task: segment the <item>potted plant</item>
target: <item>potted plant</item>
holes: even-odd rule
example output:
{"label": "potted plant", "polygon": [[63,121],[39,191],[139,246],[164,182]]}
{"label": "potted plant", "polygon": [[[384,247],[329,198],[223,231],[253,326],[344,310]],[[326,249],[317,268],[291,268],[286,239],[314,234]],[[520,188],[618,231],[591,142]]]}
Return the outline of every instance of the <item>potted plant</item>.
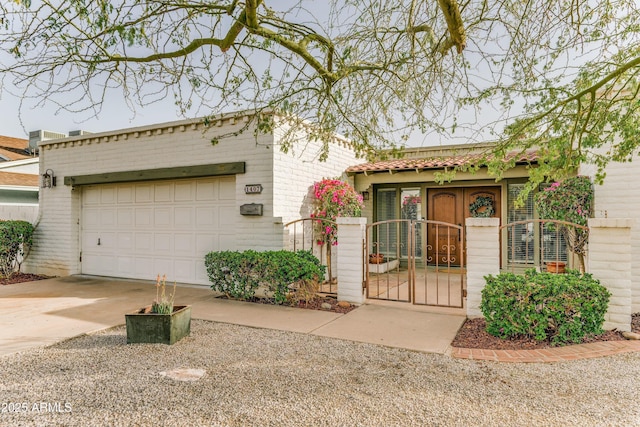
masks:
{"label": "potted plant", "polygon": [[125,314],[127,339],[127,343],[161,343],[170,345],[189,335],[191,319],[191,306],[174,306],[174,298],[177,285],[174,281],[173,291],[168,298],[166,292],[166,276],[158,275],[156,281],[156,299],[151,305],[142,308],[133,313]]}
{"label": "potted plant", "polygon": [[566,263],[562,261],[549,261],[547,262],[546,263],[546,268],[547,272],[560,274],[565,273],[565,271]]}
{"label": "potted plant", "polygon": [[369,255],[369,263],[374,264],[380,264],[384,262],[384,255],[379,253],[373,253]]}

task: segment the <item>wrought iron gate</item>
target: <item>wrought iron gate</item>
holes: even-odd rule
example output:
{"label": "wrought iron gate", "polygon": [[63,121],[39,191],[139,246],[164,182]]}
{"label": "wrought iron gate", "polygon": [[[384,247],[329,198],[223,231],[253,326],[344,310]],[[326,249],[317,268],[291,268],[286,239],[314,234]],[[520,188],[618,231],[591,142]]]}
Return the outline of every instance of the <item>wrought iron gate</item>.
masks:
{"label": "wrought iron gate", "polygon": [[320,284],[319,292],[329,294],[337,294],[337,246],[333,244],[337,233],[337,223],[331,220],[319,218],[303,218],[288,223],[284,225],[285,237],[285,248],[292,251],[303,250],[311,251],[320,261],[327,268],[325,280]]}
{"label": "wrought iron gate", "polygon": [[466,278],[466,271],[464,267],[464,228],[459,225],[429,220],[414,220],[402,219],[377,222],[367,226],[365,248],[368,259],[365,270],[365,282],[367,298],[374,299],[408,302],[419,305],[462,308],[464,303]]}

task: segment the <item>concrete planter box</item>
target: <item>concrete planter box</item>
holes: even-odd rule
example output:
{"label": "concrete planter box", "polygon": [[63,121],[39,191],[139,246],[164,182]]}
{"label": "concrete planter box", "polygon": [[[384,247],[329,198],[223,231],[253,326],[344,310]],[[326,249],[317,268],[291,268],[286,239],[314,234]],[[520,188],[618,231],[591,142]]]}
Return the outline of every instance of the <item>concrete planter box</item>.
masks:
{"label": "concrete planter box", "polygon": [[174,306],[172,314],[159,314],[151,313],[151,306],[148,306],[137,311],[137,312],[125,315],[126,323],[127,343],[159,343],[171,345],[190,334],[191,310],[191,306]]}

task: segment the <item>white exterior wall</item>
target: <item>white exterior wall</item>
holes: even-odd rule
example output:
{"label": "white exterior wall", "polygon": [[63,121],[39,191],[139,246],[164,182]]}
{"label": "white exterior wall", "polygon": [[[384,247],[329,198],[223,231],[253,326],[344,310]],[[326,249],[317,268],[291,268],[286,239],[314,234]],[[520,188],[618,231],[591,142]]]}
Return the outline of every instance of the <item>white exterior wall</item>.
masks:
{"label": "white exterior wall", "polygon": [[[631,287],[632,313],[640,312],[640,186],[636,183],[640,177],[640,155],[635,155],[632,162],[623,163],[613,162],[606,167],[606,175],[603,185],[594,185],[594,218],[619,218],[632,219],[631,230]],[[592,165],[581,166],[580,174],[594,177],[595,169]]]}
{"label": "white exterior wall", "polygon": [[[346,168],[362,161],[354,153],[349,147],[345,140],[337,138],[334,142],[330,143],[328,161],[319,161],[322,145],[321,141],[305,142],[304,134],[300,133],[295,137],[302,142],[294,146],[286,153],[282,152],[279,148],[279,144],[274,148],[273,183],[274,216],[281,217],[284,223],[298,219],[308,217],[311,212],[313,197],[313,183],[324,178],[338,178],[342,176]],[[277,128],[274,133],[276,144],[290,129],[283,127]]]}
{"label": "white exterior wall", "polygon": [[467,218],[465,224],[466,224],[467,272],[467,316],[471,318],[478,317],[482,317],[482,313],[480,309],[481,299],[481,291],[486,286],[485,275],[496,275],[500,274],[500,263],[499,218]]}
{"label": "white exterior wall", "polygon": [[39,208],[37,204],[0,204],[0,220],[22,220],[27,221],[33,224],[36,222]]}
{"label": "white exterior wall", "polygon": [[604,330],[616,329],[622,331],[630,331],[632,310],[631,297],[631,279],[632,275],[630,269],[632,258],[630,251],[630,228],[633,221],[622,219],[589,219],[589,230],[590,228],[588,258],[589,272],[605,286],[611,293],[607,312],[605,316]]}
{"label": "white exterior wall", "polygon": [[[230,115],[207,130],[196,120],[188,120],[43,142],[40,146],[40,172],[52,168],[58,180],[57,187],[44,189],[40,191],[41,217],[34,239],[35,243],[24,271],[53,275],[77,274],[81,271],[80,252],[81,187],[74,188],[64,184],[64,177],[105,173],[235,162],[245,162],[245,174],[235,174],[236,186],[235,247],[225,249],[240,250],[251,249],[260,250],[279,249],[283,247],[282,217],[300,208],[304,198],[301,194],[304,180],[312,182],[321,179],[326,171],[335,174],[354,162],[352,157],[340,153],[337,165],[333,165],[333,156],[324,164],[312,167],[308,162],[313,156],[312,149],[308,154],[300,148],[308,145],[303,138],[290,154],[281,153],[272,135],[260,135],[256,141],[252,126],[237,136],[221,138],[216,146],[209,141],[214,137],[238,131],[246,124],[242,116],[234,117]],[[263,216],[240,216],[240,206],[249,203],[263,204]],[[264,187],[261,194],[245,194],[245,185],[260,184]],[[295,181],[295,192],[288,187]]]}
{"label": "white exterior wall", "polygon": [[337,262],[338,268],[338,300],[343,301],[347,301],[356,304],[361,304],[365,301],[363,287],[363,275],[365,259],[363,248],[363,243],[365,235],[366,222],[366,218],[338,218],[338,239],[340,243],[340,249]]}
{"label": "white exterior wall", "polygon": [[36,158],[20,160],[4,162],[0,162],[0,171],[5,172],[31,174],[35,175],[39,173],[39,160],[36,156]]}

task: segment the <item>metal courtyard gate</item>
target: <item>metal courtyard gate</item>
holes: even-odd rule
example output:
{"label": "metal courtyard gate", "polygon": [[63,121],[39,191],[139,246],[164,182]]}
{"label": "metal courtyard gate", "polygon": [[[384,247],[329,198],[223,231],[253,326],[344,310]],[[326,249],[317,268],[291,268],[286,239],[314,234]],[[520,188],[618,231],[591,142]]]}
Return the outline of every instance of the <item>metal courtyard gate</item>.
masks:
{"label": "metal courtyard gate", "polygon": [[337,294],[337,254],[338,248],[336,244],[337,230],[337,223],[331,220],[320,218],[303,218],[284,224],[285,240],[285,248],[292,251],[303,250],[311,251],[326,268],[326,276],[324,281],[320,285],[319,292],[327,294]]}
{"label": "metal courtyard gate", "polygon": [[462,308],[464,303],[466,279],[466,271],[464,267],[464,228],[459,225],[437,221],[400,219],[377,222],[367,226],[365,248],[368,259],[365,269],[365,282],[367,298],[384,300],[408,302],[419,305]]}

